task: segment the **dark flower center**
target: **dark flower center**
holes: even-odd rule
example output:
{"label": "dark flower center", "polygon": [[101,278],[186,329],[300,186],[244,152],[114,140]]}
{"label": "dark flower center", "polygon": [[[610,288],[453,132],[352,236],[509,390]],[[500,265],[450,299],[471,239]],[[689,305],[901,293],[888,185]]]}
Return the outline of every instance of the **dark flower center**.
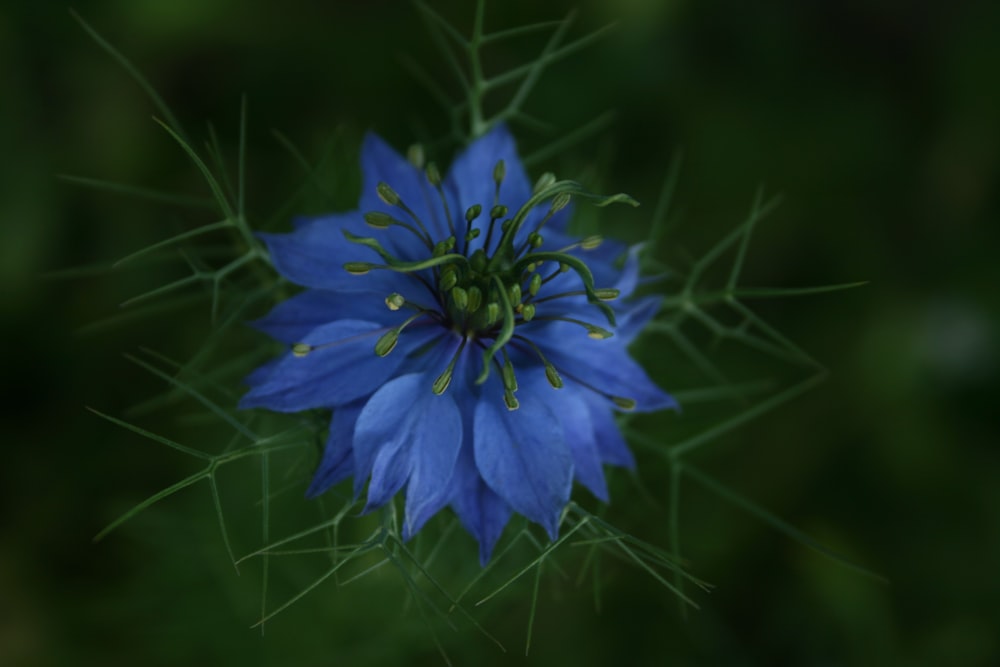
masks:
{"label": "dark flower center", "polygon": [[[385,263],[349,262],[343,267],[352,274],[363,275],[372,270],[389,270],[410,274],[427,287],[436,303],[426,305],[397,292],[386,296],[386,306],[393,310],[408,308],[416,312],[380,337],[374,349],[381,357],[389,354],[408,325],[427,316],[461,337],[461,344],[445,371],[435,381],[433,390],[440,394],[447,389],[458,357],[467,344],[481,348],[484,362],[477,383],[485,382],[493,365],[502,374],[507,408],[517,409],[517,381],[507,348],[512,342],[532,352],[544,367],[550,384],[557,389],[563,385],[559,373],[540,350],[519,328],[533,321],[556,320],[579,325],[591,338],[604,339],[613,335],[609,330],[587,321],[562,315],[552,302],[562,298],[583,296],[604,315],[611,326],[615,325],[614,311],[605,303],[618,297],[618,289],[597,288],[587,264],[570,251],[598,248],[601,237],[589,237],[559,250],[542,250],[544,229],[550,218],[569,204],[572,195],[591,196],[573,181],[557,181],[550,173],[540,178],[530,199],[511,215],[508,207],[499,203],[505,168],[502,160],[494,167],[495,203],[485,214],[489,216],[489,225],[473,226],[485,211],[481,202],[468,207],[458,225],[452,217],[437,168],[432,163],[426,168],[427,181],[437,190],[449,231],[447,239],[434,241],[426,225],[389,184],[380,182],[376,190],[382,202],[403,212],[403,220],[382,212],[365,213],[365,222],[377,229],[397,228],[418,238],[429,254],[425,260],[404,261],[392,255],[374,238],[359,237],[344,231],[348,240],[376,251]],[[572,271],[580,277],[580,289],[542,296],[543,288],[561,274]],[[527,235],[521,234],[530,212],[547,200],[550,208]],[[601,199],[601,204],[624,200],[624,195]],[[482,246],[472,251],[473,240],[485,236]]]}

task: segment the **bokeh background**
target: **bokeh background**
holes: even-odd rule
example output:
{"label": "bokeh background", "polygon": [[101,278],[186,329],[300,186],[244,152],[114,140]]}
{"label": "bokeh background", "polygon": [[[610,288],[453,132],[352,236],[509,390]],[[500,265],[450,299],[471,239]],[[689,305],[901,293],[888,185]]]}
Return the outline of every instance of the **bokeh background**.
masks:
{"label": "bokeh background", "polygon": [[[1000,207],[1000,4],[965,0],[947,3],[881,1],[748,3],[638,0],[491,3],[486,26],[500,29],[578,11],[574,37],[615,20],[617,30],[545,74],[526,108],[553,125],[553,134],[515,127],[526,152],[610,110],[616,119],[585,141],[537,165],[629,192],[653,207],[672,156],[683,153],[673,224],[661,252],[672,257],[696,256],[743,219],[759,186],[784,200],[754,236],[744,276],[748,285],[786,287],[868,280],[863,289],[759,304],[760,313],[833,371],[826,384],[699,451],[696,463],[736,490],[890,581],[884,585],[832,563],[694,485],[685,488],[681,521],[684,551],[693,571],[716,587],[685,617],[670,594],[627,566],[607,570],[599,611],[588,588],[554,575],[543,580],[530,656],[522,657],[530,588],[516,587],[482,617],[509,649],[505,655],[472,630],[442,631],[441,641],[457,664],[991,665],[1000,662],[1000,468],[995,411],[998,390],[997,217]],[[341,591],[327,584],[270,624],[265,638],[247,628],[256,618],[257,578],[237,575],[226,560],[207,488],[196,487],[169,500],[96,545],[90,540],[117,513],[192,471],[190,462],[92,416],[85,406],[120,415],[164,385],[120,356],[145,345],[179,357],[192,353],[208,325],[203,307],[96,328],[125,298],[169,275],[163,266],[55,280],[48,271],[107,263],[190,224],[189,213],[81,188],[55,178],[67,173],[205,195],[182,153],[151,120],[154,109],[133,80],[88,38],[61,2],[5,3],[0,12],[0,255],[4,458],[0,470],[0,665],[226,664],[341,665],[442,663],[416,611],[402,609],[402,586],[391,578],[363,580]],[[356,195],[357,175],[349,173],[362,132],[373,128],[399,147],[446,129],[441,110],[400,63],[405,53],[449,86],[448,72],[410,3],[377,0],[324,3],[167,0],[91,0],[74,8],[141,68],[199,141],[211,120],[226,151],[235,156],[241,95],[248,98],[248,209],[270,215],[303,178],[270,129],[282,130],[312,161],[334,149],[330,196],[346,208]],[[626,478],[615,478],[613,511],[620,526],[665,545],[666,477],[659,459],[642,454],[640,479],[648,499]],[[641,342],[636,354],[654,363],[664,388],[699,385],[690,367],[671,373],[662,339]],[[540,44],[527,39],[490,55],[497,66],[526,61]],[[464,28],[471,23],[470,3],[432,1],[433,6]],[[645,234],[643,215],[630,213],[608,231],[636,239]],[[679,430],[711,424],[712,413],[695,410],[673,420]],[[142,416],[142,426],[172,435],[174,413]]]}

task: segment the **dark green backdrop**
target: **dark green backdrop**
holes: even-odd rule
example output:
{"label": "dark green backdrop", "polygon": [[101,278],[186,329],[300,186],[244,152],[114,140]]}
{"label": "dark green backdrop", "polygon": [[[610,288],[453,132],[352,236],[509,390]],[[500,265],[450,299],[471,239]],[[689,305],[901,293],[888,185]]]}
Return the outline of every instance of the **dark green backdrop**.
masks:
{"label": "dark green backdrop", "polygon": [[[672,597],[633,569],[610,570],[599,613],[586,590],[554,575],[543,582],[531,656],[522,658],[527,588],[516,589],[487,619],[511,651],[505,655],[473,632],[441,635],[457,664],[602,664],[985,665],[1000,661],[1000,485],[994,404],[998,388],[997,214],[1000,210],[1000,4],[881,1],[751,3],[635,0],[615,2],[581,1],[575,36],[616,20],[619,27],[596,46],[551,69],[528,108],[560,129],[574,128],[611,109],[616,121],[560,157],[538,165],[633,194],[652,208],[672,155],[683,150],[676,222],[665,245],[671,257],[697,253],[740,221],[759,186],[785,200],[755,236],[745,272],[750,285],[786,287],[869,280],[869,286],[847,292],[763,304],[762,313],[833,371],[826,384],[707,448],[696,461],[737,490],[890,580],[887,586],[850,573],[696,488],[685,495],[682,520],[685,552],[697,574],[717,586],[685,620]],[[70,173],[204,194],[180,152],[150,119],[154,110],[132,80],[89,39],[60,2],[7,3],[0,11],[0,237],[4,438],[0,480],[0,665],[276,664],[441,664],[415,612],[400,614],[399,585],[376,579],[341,591],[327,585],[274,621],[263,639],[253,630],[257,579],[237,576],[226,561],[206,488],[196,486],[94,546],[90,538],[118,512],[191,471],[188,462],[95,418],[84,406],[117,414],[163,386],[119,355],[144,344],[181,357],[195,348],[206,324],[203,310],[87,333],[80,330],[116,311],[116,304],[162,277],[160,269],[42,281],[43,272],[118,258],[184,225],[183,213],[59,183],[55,174]],[[399,63],[407,53],[445,82],[448,74],[409,3],[384,1],[284,2],[92,0],[75,8],[144,71],[196,137],[211,120],[234,155],[241,94],[249,98],[249,209],[270,212],[302,177],[269,130],[279,128],[315,159],[332,139],[344,148],[333,163],[350,170],[361,132],[373,128],[400,147],[445,128],[439,110]],[[663,544],[666,527],[630,484],[615,485],[616,510],[627,527]],[[486,17],[494,28],[563,16],[573,3],[494,2]],[[653,498],[666,499],[662,465],[644,456],[640,477]],[[334,197],[345,207],[356,197],[356,175],[330,181]],[[472,10],[464,3],[433,2],[441,12],[468,27]],[[608,233],[641,239],[643,216],[632,214]],[[690,376],[657,366],[663,387],[697,386]],[[497,65],[530,55],[529,44],[496,54]],[[525,150],[544,145],[545,135],[517,128]],[[637,353],[655,361],[662,341],[647,340]],[[170,411],[142,423],[169,433]]]}

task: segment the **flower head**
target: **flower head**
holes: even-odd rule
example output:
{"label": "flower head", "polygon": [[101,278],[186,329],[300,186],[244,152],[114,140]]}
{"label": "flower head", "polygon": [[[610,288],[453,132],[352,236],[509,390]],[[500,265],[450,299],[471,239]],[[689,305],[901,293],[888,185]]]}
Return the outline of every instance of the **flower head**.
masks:
{"label": "flower head", "polygon": [[[366,511],[382,506],[405,487],[404,538],[414,535],[433,514],[449,504],[479,543],[484,564],[514,511],[543,526],[553,540],[574,479],[604,501],[608,497],[602,465],[634,466],[633,458],[615,424],[614,410],[655,410],[675,406],[673,399],[658,388],[628,355],[627,346],[658,308],[658,297],[629,300],[638,282],[638,249],[598,238],[576,239],[566,233],[570,196],[589,196],[577,184],[544,176],[532,188],[507,129],[498,127],[459,154],[446,177],[415,154],[407,161],[376,136],[367,135],[362,150],[363,186],[359,210],[299,221],[292,234],[262,234],[279,274],[308,289],[277,306],[257,327],[291,346],[289,352],[252,373],[241,406],[293,412],[314,408],[333,408],[325,452],[308,492],[313,496],[352,476],[358,496],[368,481]],[[624,198],[598,198],[602,204]]]}

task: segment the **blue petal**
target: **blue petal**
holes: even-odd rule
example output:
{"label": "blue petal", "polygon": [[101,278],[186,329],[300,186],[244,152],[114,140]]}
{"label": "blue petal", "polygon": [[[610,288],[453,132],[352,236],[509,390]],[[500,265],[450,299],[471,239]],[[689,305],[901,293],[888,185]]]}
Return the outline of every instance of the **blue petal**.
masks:
{"label": "blue petal", "polygon": [[[542,369],[532,368],[525,363],[516,365],[520,369],[517,375],[520,387],[518,394],[524,401],[539,401],[545,403],[560,422],[573,462],[574,478],[601,500],[607,502],[608,493],[602,467],[602,461],[591,414],[595,408],[586,400],[589,390],[570,383],[557,390],[550,385]],[[610,414],[610,409],[605,402],[598,405],[597,409]]]}
{"label": "blue petal", "polygon": [[623,308],[617,308],[617,327],[614,332],[616,337],[619,337],[624,344],[630,344],[659,310],[663,300],[663,296],[651,296],[638,299],[628,304]]}
{"label": "blue petal", "polygon": [[306,498],[313,498],[323,493],[333,486],[346,479],[354,474],[353,437],[355,424],[363,406],[360,401],[334,409],[327,440],[322,459],[315,473],[312,481],[306,493]]}
{"label": "blue petal", "polygon": [[[463,428],[461,415],[450,395],[435,396],[428,391],[434,411],[428,410],[424,418],[427,430],[422,441],[414,442],[411,455],[412,467],[406,489],[405,518],[403,530],[403,538],[409,540],[427,521],[450,501],[452,493],[451,482],[463,439]],[[434,379],[424,374],[422,384],[425,390]],[[414,410],[423,409],[414,404]]]}
{"label": "blue petal", "polygon": [[532,330],[532,340],[536,343],[564,377],[607,394],[635,400],[637,411],[653,411],[677,407],[676,401],[653,383],[642,368],[629,355],[624,341],[614,337],[603,340],[592,340],[579,326],[565,322],[549,322]]}
{"label": "blue petal", "polygon": [[347,262],[368,261],[381,265],[381,259],[373,250],[349,241],[341,233],[346,229],[357,235],[366,235],[366,226],[358,213],[350,213],[318,219],[287,234],[258,234],[266,244],[275,269],[282,275],[297,284],[308,287],[347,292],[368,291],[383,292],[387,295],[394,291],[403,292],[417,282],[407,279],[404,274],[381,270],[374,270],[362,276],[352,275],[343,268]]}
{"label": "blue petal", "polygon": [[386,293],[365,291],[353,292],[334,292],[326,290],[311,289],[296,295],[280,303],[265,317],[252,322],[253,326],[282,342],[291,343],[301,342],[307,334],[320,326],[336,320],[351,319],[373,322],[385,326],[398,325],[408,314],[402,311],[392,312],[385,304]]}
{"label": "blue petal", "polygon": [[557,418],[541,400],[523,399],[519,410],[507,411],[495,401],[481,400],[475,410],[474,433],[475,462],[486,484],[517,511],[543,526],[553,540],[557,538],[559,517],[569,498],[573,472],[573,461]]}
{"label": "blue petal", "polygon": [[[496,200],[496,183],[493,175],[497,161],[504,160],[505,176],[500,188],[499,203],[508,207],[508,217],[512,217],[516,212],[531,196],[532,186],[518,156],[514,139],[505,126],[499,125],[488,133],[474,142],[453,161],[444,185],[460,217],[471,206],[478,204],[482,206],[482,212],[472,226],[481,231],[480,237],[471,243],[472,250],[483,247],[485,241],[490,220],[490,211]],[[519,238],[524,238],[534,225],[526,222]],[[492,248],[500,236],[499,221],[492,237]]]}
{"label": "blue petal", "polygon": [[[589,250],[578,246],[568,251],[571,255],[579,258],[587,265],[593,275],[597,288],[615,287],[623,271],[619,266],[621,257],[629,250],[629,246],[623,242],[608,238],[604,238],[600,245]],[[553,229],[548,224],[542,232],[543,244],[539,250],[548,251],[561,251],[582,241],[580,237],[563,233]],[[564,289],[579,289],[580,279],[576,273],[571,271],[553,281],[545,290],[555,292]],[[573,283],[578,287],[568,287]]]}
{"label": "blue petal", "polygon": [[[373,211],[385,212],[411,225],[414,221],[401,209],[387,205],[377,196],[377,186],[381,182],[388,184],[425,225],[430,232],[434,241],[443,240],[449,233],[439,195],[426,178],[425,173],[417,169],[383,140],[373,133],[367,133],[361,149],[362,187],[359,207],[362,213]],[[401,229],[392,229],[396,243],[408,245],[411,252],[407,253],[405,249],[400,248],[401,253],[414,255],[406,259],[416,259],[421,252],[427,253],[417,237]],[[460,217],[465,211],[457,213]]]}
{"label": "blue petal", "polygon": [[635,470],[635,460],[633,455],[624,440],[614,418],[613,412],[608,406],[606,401],[592,392],[583,392],[582,396],[589,406],[591,420],[594,430],[595,441],[597,445],[598,453],[602,462],[627,468],[631,470]]}
{"label": "blue petal", "polygon": [[612,286],[620,291],[620,298],[625,298],[629,296],[634,292],[639,280],[639,255],[643,248],[643,244],[636,244],[629,249],[626,259],[619,277]]}
{"label": "blue petal", "polygon": [[244,384],[252,387],[261,384],[266,381],[279,366],[281,360],[280,359],[271,359],[255,369],[244,379]]}
{"label": "blue petal", "polygon": [[432,379],[429,374],[417,373],[396,378],[378,390],[364,407],[355,426],[354,449],[358,472],[363,473],[371,465],[371,478],[365,511],[380,507],[408,482],[404,531],[407,537],[417,530],[434,513],[447,503],[450,493],[449,483],[462,442],[462,418],[454,400],[447,394],[437,396],[431,390]]}
{"label": "blue petal", "polygon": [[[475,463],[470,427],[467,431],[467,439],[459,455],[451,485],[453,492],[451,504],[463,525],[476,539],[479,544],[480,563],[484,567],[489,561],[493,550],[512,514],[511,507],[485,484]],[[471,425],[472,419],[471,414],[465,417],[465,421]]]}
{"label": "blue petal", "polygon": [[[373,349],[378,337],[385,329],[376,323],[353,320],[342,320],[318,327],[303,338],[302,343],[319,346],[303,358],[289,353],[282,357],[270,372],[241,399],[239,408],[263,407],[280,412],[297,412],[305,409],[343,405],[371,393],[393,375],[409,350],[421,344],[426,338],[420,330],[412,331],[408,330],[400,337],[397,349],[385,357],[378,357]],[[251,379],[258,380],[258,375],[254,374]]]}
{"label": "blue petal", "polygon": [[547,385],[540,390],[551,392],[545,399],[558,415],[564,430],[564,435],[573,459],[575,479],[588,489],[600,500],[608,502],[608,492],[602,468],[602,463],[590,413],[591,409],[581,394],[586,390],[580,391],[570,387],[554,390]]}

